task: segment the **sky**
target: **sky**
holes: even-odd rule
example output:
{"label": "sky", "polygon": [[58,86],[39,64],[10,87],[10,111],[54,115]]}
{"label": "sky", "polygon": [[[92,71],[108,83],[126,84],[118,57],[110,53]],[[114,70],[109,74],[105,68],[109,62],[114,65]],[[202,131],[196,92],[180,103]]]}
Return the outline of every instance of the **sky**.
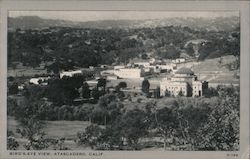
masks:
{"label": "sky", "polygon": [[149,19],[162,19],[172,17],[181,17],[185,18],[190,17],[207,17],[209,18],[222,17],[239,16],[239,12],[235,11],[209,11],[211,12],[203,11],[196,12],[186,11],[133,11],[9,11],[9,17],[28,16],[38,16],[45,19],[59,19],[63,20],[80,21],[84,22],[85,21],[111,20],[135,20],[142,19],[140,20]]}

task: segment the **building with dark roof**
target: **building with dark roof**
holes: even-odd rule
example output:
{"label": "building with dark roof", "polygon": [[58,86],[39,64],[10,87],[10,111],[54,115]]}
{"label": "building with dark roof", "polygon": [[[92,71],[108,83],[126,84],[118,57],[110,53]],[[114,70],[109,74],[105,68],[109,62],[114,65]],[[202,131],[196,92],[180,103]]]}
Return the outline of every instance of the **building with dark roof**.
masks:
{"label": "building with dark roof", "polygon": [[184,75],[194,75],[194,72],[189,68],[183,67],[179,69],[175,72],[175,74]]}

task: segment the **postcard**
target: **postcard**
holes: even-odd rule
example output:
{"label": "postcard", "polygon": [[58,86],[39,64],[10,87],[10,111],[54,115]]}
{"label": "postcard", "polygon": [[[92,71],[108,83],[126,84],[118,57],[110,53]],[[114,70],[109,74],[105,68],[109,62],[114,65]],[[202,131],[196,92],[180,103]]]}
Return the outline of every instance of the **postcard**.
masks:
{"label": "postcard", "polygon": [[249,158],[249,7],[249,2],[237,1],[88,1],[1,1],[1,12],[1,105],[0,158],[110,158],[202,158],[245,159]]}

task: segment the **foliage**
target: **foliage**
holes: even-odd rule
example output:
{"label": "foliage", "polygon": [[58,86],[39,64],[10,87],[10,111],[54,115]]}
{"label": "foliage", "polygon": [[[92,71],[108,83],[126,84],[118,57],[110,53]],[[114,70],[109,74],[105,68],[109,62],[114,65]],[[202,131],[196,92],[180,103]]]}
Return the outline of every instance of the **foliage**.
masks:
{"label": "foliage", "polygon": [[[129,60],[136,57],[147,58],[146,53],[152,51],[156,51],[156,55],[162,58],[174,59],[179,57],[181,49],[186,49],[187,54],[193,57],[194,51],[191,43],[185,48],[184,47],[185,43],[193,39],[206,39],[208,42],[197,47],[200,54],[199,60],[203,60],[207,58],[213,58],[225,55],[230,55],[239,56],[240,33],[239,28],[232,29],[229,31],[211,31],[199,29],[200,30],[194,30],[186,26],[164,26],[166,27],[126,29],[105,29],[83,28],[73,28],[57,27],[46,29],[37,30],[33,29],[23,30],[18,29],[14,32],[8,32],[8,66],[13,66],[14,68],[13,62],[18,61],[22,63],[26,66],[35,67],[42,63],[46,63],[46,67],[49,72],[59,73],[60,70],[68,70],[74,67],[81,67],[98,66],[99,64],[128,63]],[[131,35],[135,37],[130,38]]]}
{"label": "foliage", "polygon": [[155,117],[156,127],[163,138],[164,140],[164,148],[166,151],[167,142],[167,138],[172,137],[173,137],[177,127],[178,127],[178,118],[177,114],[174,110],[174,108],[171,109],[166,107],[165,108],[158,110],[156,110],[155,115]]}
{"label": "foliage", "polygon": [[78,143],[90,146],[92,149],[111,150],[117,149],[120,150],[125,150],[129,149],[136,150],[140,149],[142,145],[139,144],[139,139],[144,137],[147,133],[147,122],[145,114],[142,110],[136,109],[138,110],[132,110],[123,115],[121,118],[117,118],[114,122],[108,125],[104,128],[102,128],[99,126],[95,125],[91,125],[86,128],[85,131],[77,133],[78,139]]}
{"label": "foliage", "polygon": [[19,146],[19,144],[14,136],[13,137],[14,133],[12,131],[8,131],[7,134],[7,149],[10,150],[17,150]]}
{"label": "foliage", "polygon": [[94,88],[91,92],[91,96],[96,100],[98,100],[101,96],[105,94],[106,93],[102,90],[99,91],[98,88]]}
{"label": "foliage", "polygon": [[[117,120],[115,119],[121,115],[121,109],[123,106],[119,103],[117,101],[117,96],[114,94],[106,94],[99,99],[97,107],[93,110],[94,118],[96,118],[98,119],[94,119],[94,122],[98,122],[97,123],[106,125],[111,122]],[[99,120],[98,118],[99,117]]]}
{"label": "foliage", "polygon": [[17,94],[18,92],[18,83],[14,82],[12,83],[8,83],[8,93],[11,94]]}
{"label": "foliage", "polygon": [[98,143],[99,138],[102,134],[102,128],[98,127],[100,126],[95,125],[91,125],[87,127],[84,132],[78,132],[77,134],[78,140],[78,144],[84,144],[89,146],[93,149],[95,148]]}
{"label": "foliage", "polygon": [[17,113],[16,110],[18,106],[16,100],[15,99],[7,98],[7,115],[12,116],[16,114]]}
{"label": "foliage", "polygon": [[180,52],[176,47],[172,45],[168,45],[168,46],[163,47],[165,48],[160,49],[157,51],[157,55],[162,58],[169,59],[174,59],[179,58],[180,54]]}
{"label": "foliage", "polygon": [[43,126],[44,128],[44,124],[41,120],[40,122],[38,115],[39,111],[38,111],[40,103],[39,102],[35,102],[27,101],[27,103],[21,107],[24,107],[21,109],[19,109],[18,116],[16,116],[17,119],[21,127],[18,131],[22,136],[28,139],[28,143],[25,144],[25,149],[30,150],[30,149],[39,150],[44,149],[49,147],[49,143],[47,141],[45,137],[45,133],[42,130]]}
{"label": "foliage", "polygon": [[53,79],[49,80],[49,83],[46,89],[46,97],[56,105],[71,104],[72,104],[74,99],[80,96],[79,95],[78,89],[82,86],[82,84],[85,79],[85,77],[84,76],[80,76],[66,77],[65,76],[61,79]]}
{"label": "foliage", "polygon": [[194,51],[195,53],[194,48],[194,47],[192,43],[189,43],[186,48],[185,48],[188,55],[192,57],[193,55],[194,57]]}
{"label": "foliage", "polygon": [[[84,104],[75,106],[70,104],[57,104],[43,99],[45,92],[49,90],[56,92],[59,97],[64,97],[66,89],[73,86],[75,92],[81,87],[87,88],[87,84],[82,84],[83,78],[74,77],[76,78],[51,79],[50,84],[56,81],[60,83],[57,87],[45,86],[39,86],[33,85],[29,86],[24,89],[25,101],[20,103],[13,98],[8,98],[8,115],[14,115],[21,127],[18,131],[21,135],[29,141],[26,145],[25,149],[32,149],[36,150],[45,149],[52,145],[56,149],[69,149],[63,146],[64,140],[48,139],[43,131],[44,125],[42,120],[78,120],[89,121],[93,124],[84,131],[78,133],[78,143],[87,145],[97,150],[139,150],[146,146],[144,139],[148,139],[150,135],[154,137],[162,137],[162,142],[165,149],[179,150],[180,148],[186,150],[221,150],[230,151],[239,149],[239,129],[240,115],[239,111],[240,93],[239,87],[232,86],[219,86],[215,89],[209,87],[205,97],[195,98],[190,98],[179,96],[176,98],[162,98],[154,102],[150,102],[144,103],[140,97],[134,107],[127,108],[120,102],[123,96],[119,94],[121,91],[110,93],[104,92],[103,87],[106,86],[105,82],[99,85],[100,90],[96,89],[93,90],[91,95],[98,100],[97,104]],[[9,134],[8,139],[9,149],[18,149],[18,142]],[[150,86],[149,81],[143,80],[145,87],[147,91]],[[62,92],[56,91],[52,89],[58,87]],[[155,92],[155,97],[160,92]],[[128,101],[132,105],[133,101]],[[93,93],[96,93],[96,97]]]}
{"label": "foliage", "polygon": [[126,138],[128,146],[135,150],[141,149],[140,148],[139,139],[140,139],[146,136],[147,135],[147,131],[148,125],[147,118],[144,112],[144,111],[137,109],[129,111],[122,117],[122,119],[120,124],[122,128],[122,133],[125,138]]}
{"label": "foliage", "polygon": [[121,82],[117,85],[121,88],[126,88],[127,87],[127,83],[125,82]]}
{"label": "foliage", "polygon": [[90,98],[90,92],[91,92],[87,83],[85,82],[84,82],[81,88],[82,88],[82,97],[85,98]]}
{"label": "foliage", "polygon": [[150,83],[149,82],[147,79],[144,79],[142,83],[142,92],[146,94],[150,93],[149,92]]}
{"label": "foliage", "polygon": [[[240,98],[239,93],[239,88],[231,86],[232,87],[219,87],[219,94],[221,98],[219,105],[215,106],[213,110],[209,116],[209,119],[201,130],[200,134],[204,134],[200,136],[203,141],[200,145],[200,149],[207,150],[224,150],[228,151],[237,150],[239,149],[239,124],[240,120],[239,105]],[[213,127],[213,129],[210,128]]]}
{"label": "foliage", "polygon": [[154,98],[158,98],[156,99],[160,98],[160,87],[158,87],[154,90],[153,94]]}
{"label": "foliage", "polygon": [[216,89],[212,87],[209,88],[203,92],[204,96],[208,98],[212,97],[217,96],[219,95],[217,89]]}

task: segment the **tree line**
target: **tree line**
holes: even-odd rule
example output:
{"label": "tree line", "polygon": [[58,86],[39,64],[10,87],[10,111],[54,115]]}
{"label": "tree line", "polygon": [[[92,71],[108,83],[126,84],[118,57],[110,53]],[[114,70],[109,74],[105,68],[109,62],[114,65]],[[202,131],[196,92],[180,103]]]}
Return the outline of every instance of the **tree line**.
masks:
{"label": "tree line", "polygon": [[[29,140],[27,149],[45,149],[51,145],[51,140],[45,138],[45,132],[42,131],[44,121],[49,119],[41,119],[50,116],[64,116],[69,119],[79,117],[80,120],[86,121],[90,121],[92,124],[82,131],[76,133],[76,144],[87,146],[97,150],[139,150],[152,147],[162,148],[166,150],[220,150],[231,151],[239,149],[239,122],[240,118],[239,105],[239,87],[229,86],[221,86],[217,88],[218,92],[218,96],[209,98],[194,98],[178,97],[171,101],[166,100],[166,102],[152,101],[143,104],[143,108],[139,108],[136,103],[131,103],[130,108],[125,107],[119,100],[116,93],[109,93],[99,98],[97,105],[88,105],[76,107],[70,107],[64,106],[57,108],[41,101],[33,101],[27,98],[27,102],[21,106],[16,106],[18,108],[14,114],[15,118],[20,122],[21,128],[19,131],[23,136]],[[10,143],[15,143],[10,134]]]}
{"label": "tree line", "polygon": [[198,45],[198,50],[200,54],[199,60],[203,60],[207,58],[213,58],[220,57],[224,55],[235,55],[239,56],[239,45],[240,38],[239,27],[231,31],[215,31],[193,30],[187,27],[173,26],[168,26],[166,27],[131,29],[127,30],[121,29],[92,29],[62,28],[58,27],[56,32],[47,30],[24,30],[24,33],[20,33],[20,29],[18,29],[14,32],[8,32],[8,66],[14,67],[13,62],[17,61],[22,62],[25,66],[36,67],[42,62],[51,62],[53,63],[46,66],[48,70],[57,72],[62,69],[70,69],[75,66],[80,67],[98,66],[100,64],[114,64],[127,63],[131,59],[149,52],[154,52],[154,56],[163,59],[174,59],[180,57],[180,54],[183,50],[192,57],[194,56],[194,48],[191,43],[188,47],[184,47],[186,42],[193,39],[205,39],[208,41]]}

